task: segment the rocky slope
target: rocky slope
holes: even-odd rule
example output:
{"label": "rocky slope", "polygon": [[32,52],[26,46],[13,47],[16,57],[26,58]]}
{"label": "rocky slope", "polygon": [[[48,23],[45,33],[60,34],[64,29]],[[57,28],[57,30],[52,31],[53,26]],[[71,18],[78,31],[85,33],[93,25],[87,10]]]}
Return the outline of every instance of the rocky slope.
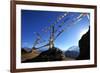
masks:
{"label": "rocky slope", "polygon": [[25,61],[23,61],[24,63],[27,62],[40,62],[53,61],[59,61],[63,59],[63,54],[61,50],[57,48],[53,48],[51,49],[50,49],[41,53],[36,57],[31,59],[29,59]]}

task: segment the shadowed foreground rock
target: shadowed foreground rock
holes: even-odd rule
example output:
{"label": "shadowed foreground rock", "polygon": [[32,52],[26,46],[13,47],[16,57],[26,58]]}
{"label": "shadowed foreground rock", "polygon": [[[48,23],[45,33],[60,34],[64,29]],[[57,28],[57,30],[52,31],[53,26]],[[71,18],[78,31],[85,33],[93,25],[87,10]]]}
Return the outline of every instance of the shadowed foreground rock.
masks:
{"label": "shadowed foreground rock", "polygon": [[26,51],[26,49],[22,49],[21,52],[21,60],[22,62],[28,60],[28,59],[32,59],[36,57],[41,53],[39,52],[35,49],[29,50],[31,51]]}
{"label": "shadowed foreground rock", "polygon": [[63,55],[61,50],[57,48],[54,48],[50,49],[41,53],[40,54],[40,55],[35,58],[29,60],[23,61],[22,62],[22,63],[29,62],[40,62],[53,61],[59,61],[63,59]]}
{"label": "shadowed foreground rock", "polygon": [[83,35],[81,39],[79,41],[80,54],[77,59],[78,60],[83,60],[90,59],[90,28],[87,33]]}

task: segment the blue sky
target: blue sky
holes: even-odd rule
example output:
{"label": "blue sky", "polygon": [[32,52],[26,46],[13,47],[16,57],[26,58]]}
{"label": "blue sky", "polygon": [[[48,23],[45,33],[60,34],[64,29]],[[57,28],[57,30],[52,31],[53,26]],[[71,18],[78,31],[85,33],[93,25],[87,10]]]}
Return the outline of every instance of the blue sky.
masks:
{"label": "blue sky", "polygon": [[[42,40],[46,40],[47,41],[41,44],[39,44],[35,47],[38,47],[47,43],[49,38],[50,32],[44,32],[43,30],[47,27],[48,27],[56,21],[58,17],[63,15],[63,14],[67,12],[48,11],[43,11],[27,10],[21,10],[21,47],[25,47],[32,48],[33,45],[35,40],[36,40],[37,36],[33,33],[36,32],[37,32],[41,35],[42,39]],[[54,43],[55,45],[55,47],[57,47],[63,50],[67,50],[69,48],[73,46],[78,46],[78,42],[82,35],[86,33],[89,27],[89,18],[87,16],[83,16],[82,18],[83,19],[78,22],[69,27],[68,28],[68,24],[71,24],[71,21],[76,18],[76,17],[80,15],[80,13],[76,12],[68,12],[67,16],[66,16],[55,25],[55,29],[60,29],[55,33],[55,37],[59,31],[65,28],[66,30],[56,39]],[[62,28],[57,27],[65,20],[66,20],[66,21],[63,26]]]}

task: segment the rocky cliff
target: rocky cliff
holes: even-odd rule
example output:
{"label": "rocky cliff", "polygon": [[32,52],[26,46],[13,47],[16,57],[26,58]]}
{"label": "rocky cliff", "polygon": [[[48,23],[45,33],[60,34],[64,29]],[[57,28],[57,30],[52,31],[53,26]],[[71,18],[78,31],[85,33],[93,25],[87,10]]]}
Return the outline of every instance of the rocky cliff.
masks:
{"label": "rocky cliff", "polygon": [[81,39],[79,41],[80,54],[77,59],[78,60],[83,60],[90,59],[90,28],[87,33],[83,35]]}

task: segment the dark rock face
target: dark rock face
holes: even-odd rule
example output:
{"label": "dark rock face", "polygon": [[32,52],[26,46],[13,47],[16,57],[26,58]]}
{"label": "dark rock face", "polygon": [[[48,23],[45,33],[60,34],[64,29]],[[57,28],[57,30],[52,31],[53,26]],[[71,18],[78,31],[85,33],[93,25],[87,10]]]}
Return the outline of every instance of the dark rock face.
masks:
{"label": "dark rock face", "polygon": [[30,60],[24,61],[24,63],[27,62],[40,62],[53,61],[59,61],[63,59],[62,55],[62,51],[60,49],[56,48],[51,48],[53,49],[50,49],[41,53],[40,55],[35,58],[34,58]]}
{"label": "dark rock face", "polygon": [[79,41],[80,54],[77,59],[78,60],[83,60],[90,59],[90,28],[87,33],[83,35],[81,39]]}

